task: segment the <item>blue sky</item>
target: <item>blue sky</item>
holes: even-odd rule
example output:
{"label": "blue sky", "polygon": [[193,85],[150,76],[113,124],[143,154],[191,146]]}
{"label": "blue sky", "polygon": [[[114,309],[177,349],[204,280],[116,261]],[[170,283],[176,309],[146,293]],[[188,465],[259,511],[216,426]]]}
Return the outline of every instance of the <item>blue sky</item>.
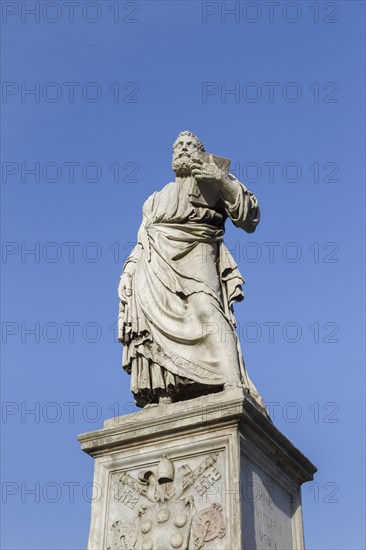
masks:
{"label": "blue sky", "polygon": [[90,520],[90,486],[93,476],[93,460],[81,452],[75,435],[102,427],[104,419],[133,410],[127,375],[121,372],[121,347],[114,341],[118,306],[116,290],[123,261],[135,242],[144,200],[171,180],[171,146],[179,130],[188,129],[196,133],[211,153],[230,158],[236,175],[258,196],[263,218],[255,234],[248,235],[227,224],[226,240],[246,281],[246,300],[235,308],[243,351],[250,375],[271,409],[274,422],[320,469],[313,483],[303,486],[304,522],[308,550],[364,549],[364,472],[363,468],[364,400],[364,3],[360,1],[271,3],[261,2],[80,2],[72,8],[61,2],[2,2],[2,271],[3,275],[2,314],[3,483],[2,548],[7,549],[85,549]]}

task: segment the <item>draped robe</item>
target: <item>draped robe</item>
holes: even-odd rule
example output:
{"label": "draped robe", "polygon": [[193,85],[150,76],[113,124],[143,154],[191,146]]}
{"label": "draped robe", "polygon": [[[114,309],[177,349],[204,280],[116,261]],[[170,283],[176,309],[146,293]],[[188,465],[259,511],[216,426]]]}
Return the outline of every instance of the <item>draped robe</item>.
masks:
{"label": "draped robe", "polygon": [[158,402],[159,396],[169,394],[175,401],[221,390],[225,384],[242,385],[254,394],[258,395],[246,372],[235,328],[233,304],[244,297],[241,286],[244,282],[235,262],[223,241],[225,220],[229,217],[236,226],[252,233],[259,221],[259,209],[256,197],[231,175],[229,179],[237,185],[236,196],[232,202],[224,199],[218,184],[211,182],[203,183],[191,178],[170,183],[147,199],[143,207],[143,221],[139,231],[137,244],[125,263],[122,273],[128,273],[132,279],[132,294],[120,305],[119,324],[119,340],[124,344],[122,365],[131,376],[131,389],[139,406]]}

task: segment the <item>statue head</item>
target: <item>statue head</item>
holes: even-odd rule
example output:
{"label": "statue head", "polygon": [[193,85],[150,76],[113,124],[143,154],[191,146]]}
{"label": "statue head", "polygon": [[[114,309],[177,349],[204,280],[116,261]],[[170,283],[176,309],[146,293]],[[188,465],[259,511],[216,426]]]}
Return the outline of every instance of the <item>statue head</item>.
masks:
{"label": "statue head", "polygon": [[202,142],[191,132],[184,131],[179,133],[179,134],[173,145],[173,149],[172,168],[177,176],[189,176],[191,172],[191,168],[192,160],[197,152],[205,150]]}

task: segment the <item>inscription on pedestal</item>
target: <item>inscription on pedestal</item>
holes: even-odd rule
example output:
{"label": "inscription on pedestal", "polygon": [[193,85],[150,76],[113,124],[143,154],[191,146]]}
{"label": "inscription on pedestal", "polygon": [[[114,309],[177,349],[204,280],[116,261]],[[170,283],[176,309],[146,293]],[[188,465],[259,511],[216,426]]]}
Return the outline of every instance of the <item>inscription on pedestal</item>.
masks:
{"label": "inscription on pedestal", "polygon": [[255,548],[266,550],[293,550],[292,518],[294,513],[293,498],[289,492],[263,470],[246,458],[242,457],[242,484],[241,488],[243,507],[243,548],[249,550]]}

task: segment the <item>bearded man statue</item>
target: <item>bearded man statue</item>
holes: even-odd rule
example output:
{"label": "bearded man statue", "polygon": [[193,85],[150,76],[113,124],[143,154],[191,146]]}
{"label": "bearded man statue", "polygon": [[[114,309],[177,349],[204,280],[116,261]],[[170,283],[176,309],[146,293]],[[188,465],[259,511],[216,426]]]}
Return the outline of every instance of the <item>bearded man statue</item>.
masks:
{"label": "bearded man statue", "polygon": [[152,194],[143,205],[143,219],[138,234],[137,244],[124,265],[118,290],[120,301],[118,332],[119,340],[124,344],[122,366],[131,376],[131,390],[138,406],[143,407],[190,399],[240,385],[264,410],[264,403],[247,374],[235,328],[233,304],[243,299],[242,285],[244,281],[233,258],[223,242],[225,221],[230,218],[234,225],[252,234],[261,218],[256,197],[228,171],[229,161],[205,153],[204,146],[193,133],[186,131],[180,133],[173,146],[172,168],[176,175],[175,181],[168,184],[160,191]]}

